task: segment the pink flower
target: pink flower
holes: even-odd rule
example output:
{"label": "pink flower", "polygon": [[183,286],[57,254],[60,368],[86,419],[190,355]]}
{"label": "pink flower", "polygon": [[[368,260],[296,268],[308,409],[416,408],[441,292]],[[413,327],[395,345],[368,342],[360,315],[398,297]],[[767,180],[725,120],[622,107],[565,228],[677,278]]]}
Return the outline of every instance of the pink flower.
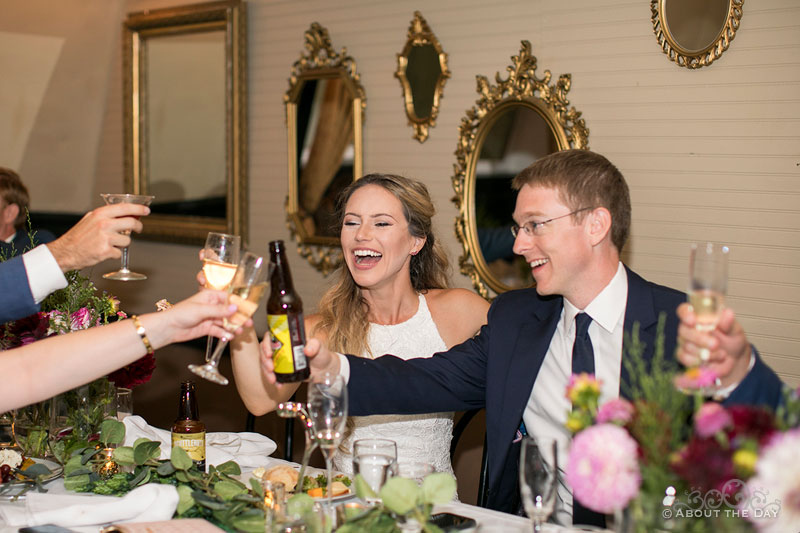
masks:
{"label": "pink flower", "polygon": [[703,404],[694,416],[694,424],[696,433],[703,438],[711,437],[720,431],[731,425],[733,419],[726,409],[719,404],[714,402],[708,402]]}
{"label": "pink flower", "polygon": [[88,308],[84,307],[76,311],[71,314],[71,330],[74,331],[86,329],[91,325],[92,314]]}
{"label": "pink flower", "polygon": [[617,398],[604,403],[599,409],[597,413],[596,420],[597,424],[608,423],[615,423],[621,425],[627,424],[633,417],[635,410],[633,405],[628,401],[621,398]]}
{"label": "pink flower", "polygon": [[674,381],[675,387],[681,390],[696,390],[709,388],[715,385],[718,376],[714,371],[707,367],[693,367],[688,369],[682,374],[676,376]]}
{"label": "pink flower", "polygon": [[623,508],[636,496],[639,490],[641,479],[637,456],[637,444],[625,429],[612,424],[600,424],[589,428],[579,433],[574,439],[571,446],[565,473],[565,479],[572,488],[574,497],[588,508],[601,513],[610,513]]}

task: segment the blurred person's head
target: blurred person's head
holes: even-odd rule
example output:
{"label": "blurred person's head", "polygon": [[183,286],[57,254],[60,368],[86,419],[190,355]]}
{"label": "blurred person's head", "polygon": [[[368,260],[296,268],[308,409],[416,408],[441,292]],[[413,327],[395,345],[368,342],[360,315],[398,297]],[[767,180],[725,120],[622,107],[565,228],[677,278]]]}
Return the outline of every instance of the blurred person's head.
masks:
{"label": "blurred person's head", "polygon": [[0,167],[0,239],[7,239],[18,230],[23,228],[27,217],[29,201],[29,196],[27,188],[22,182],[18,174],[12,170],[4,167]]}

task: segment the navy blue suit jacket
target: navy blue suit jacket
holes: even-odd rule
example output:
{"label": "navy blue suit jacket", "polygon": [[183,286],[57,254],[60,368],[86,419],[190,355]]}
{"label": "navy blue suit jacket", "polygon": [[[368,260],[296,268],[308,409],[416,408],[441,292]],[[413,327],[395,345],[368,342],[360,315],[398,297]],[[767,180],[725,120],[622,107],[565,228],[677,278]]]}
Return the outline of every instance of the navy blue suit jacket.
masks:
{"label": "navy blue suit jacket", "polygon": [[[489,311],[488,322],[475,337],[433,357],[404,361],[393,356],[386,356],[373,360],[348,356],[351,370],[349,385],[350,415],[403,413],[407,414],[466,410],[485,407],[488,454],[488,507],[507,512],[516,512],[519,445],[513,442],[537,375],[556,329],[563,305],[561,297],[541,297],[534,288],[505,292],[495,300]],[[676,346],[678,320],[675,312],[678,305],[686,300],[684,293],[646,281],[628,269],[628,294],[624,325],[625,332],[632,331],[634,323],[639,323],[639,339],[646,344],[644,359],[649,360],[653,356],[659,313],[666,313],[664,357],[673,358]],[[766,399],[775,406],[780,393],[779,379],[760,361],[728,401],[754,403]],[[620,382],[627,383],[628,377],[623,361]]]}
{"label": "navy blue suit jacket", "polygon": [[21,256],[16,257],[0,263],[0,324],[28,316],[39,311],[39,306],[34,300],[30,287],[26,271]]}
{"label": "navy blue suit jacket", "polygon": [[10,244],[0,240],[0,254],[7,259],[19,255],[34,248],[36,245],[45,244],[55,240],[55,236],[50,232],[46,230],[36,230],[34,237],[35,243],[31,241],[29,233],[26,229],[19,229],[16,233],[14,238]]}

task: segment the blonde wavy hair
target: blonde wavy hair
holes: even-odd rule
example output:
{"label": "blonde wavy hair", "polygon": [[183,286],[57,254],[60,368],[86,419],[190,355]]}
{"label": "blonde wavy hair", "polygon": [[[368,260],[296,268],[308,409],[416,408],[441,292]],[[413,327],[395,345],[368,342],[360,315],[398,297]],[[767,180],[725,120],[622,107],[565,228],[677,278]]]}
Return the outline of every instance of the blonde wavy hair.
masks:
{"label": "blonde wavy hair", "polygon": [[[369,174],[354,182],[342,191],[338,199],[337,210],[338,228],[342,227],[346,204],[355,191],[367,185],[376,185],[393,194],[401,203],[411,236],[425,239],[425,244],[419,252],[411,257],[410,270],[411,283],[416,292],[423,293],[430,289],[448,288],[449,284],[449,262],[443,247],[436,239],[432,227],[432,219],[435,209],[426,186],[421,182],[400,176],[388,174]],[[318,312],[321,318],[311,333],[322,332],[326,334],[328,346],[335,351],[358,355],[371,354],[368,344],[369,307],[344,261],[338,270],[338,281],[321,297]]]}

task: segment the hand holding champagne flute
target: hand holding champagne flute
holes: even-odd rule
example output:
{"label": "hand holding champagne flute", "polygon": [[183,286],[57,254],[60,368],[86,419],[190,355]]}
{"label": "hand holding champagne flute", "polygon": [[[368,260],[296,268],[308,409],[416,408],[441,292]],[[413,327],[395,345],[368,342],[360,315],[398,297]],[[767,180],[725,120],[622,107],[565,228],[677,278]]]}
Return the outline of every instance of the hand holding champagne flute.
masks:
{"label": "hand holding champagne flute", "polygon": [[[205,288],[220,290],[227,290],[235,274],[240,257],[241,249],[241,240],[240,236],[221,233],[209,232],[202,252],[203,266],[203,274],[205,278]],[[208,362],[212,353],[213,337],[209,336],[207,340],[206,355],[206,361]]]}
{"label": "hand holding champagne flute", "polygon": [[[728,271],[728,260],[729,248],[725,246],[709,242],[699,245],[693,243],[690,254],[690,275],[689,302],[696,316],[696,330],[709,332],[713,331],[716,327],[724,306],[724,299],[727,291]],[[701,349],[699,354],[702,363],[706,363],[710,355],[708,349]]]}
{"label": "hand holding champagne flute", "polygon": [[[223,327],[230,332],[234,331],[245,323],[254,314],[267,288],[267,280],[273,265],[261,257],[246,251],[240,260],[232,280],[228,288],[229,302],[237,306],[237,311],[231,316],[223,319]],[[222,338],[206,364],[200,365],[188,365],[190,370],[204,378],[222,385],[228,385],[228,379],[220,374],[218,370],[219,359],[231,338]]]}

